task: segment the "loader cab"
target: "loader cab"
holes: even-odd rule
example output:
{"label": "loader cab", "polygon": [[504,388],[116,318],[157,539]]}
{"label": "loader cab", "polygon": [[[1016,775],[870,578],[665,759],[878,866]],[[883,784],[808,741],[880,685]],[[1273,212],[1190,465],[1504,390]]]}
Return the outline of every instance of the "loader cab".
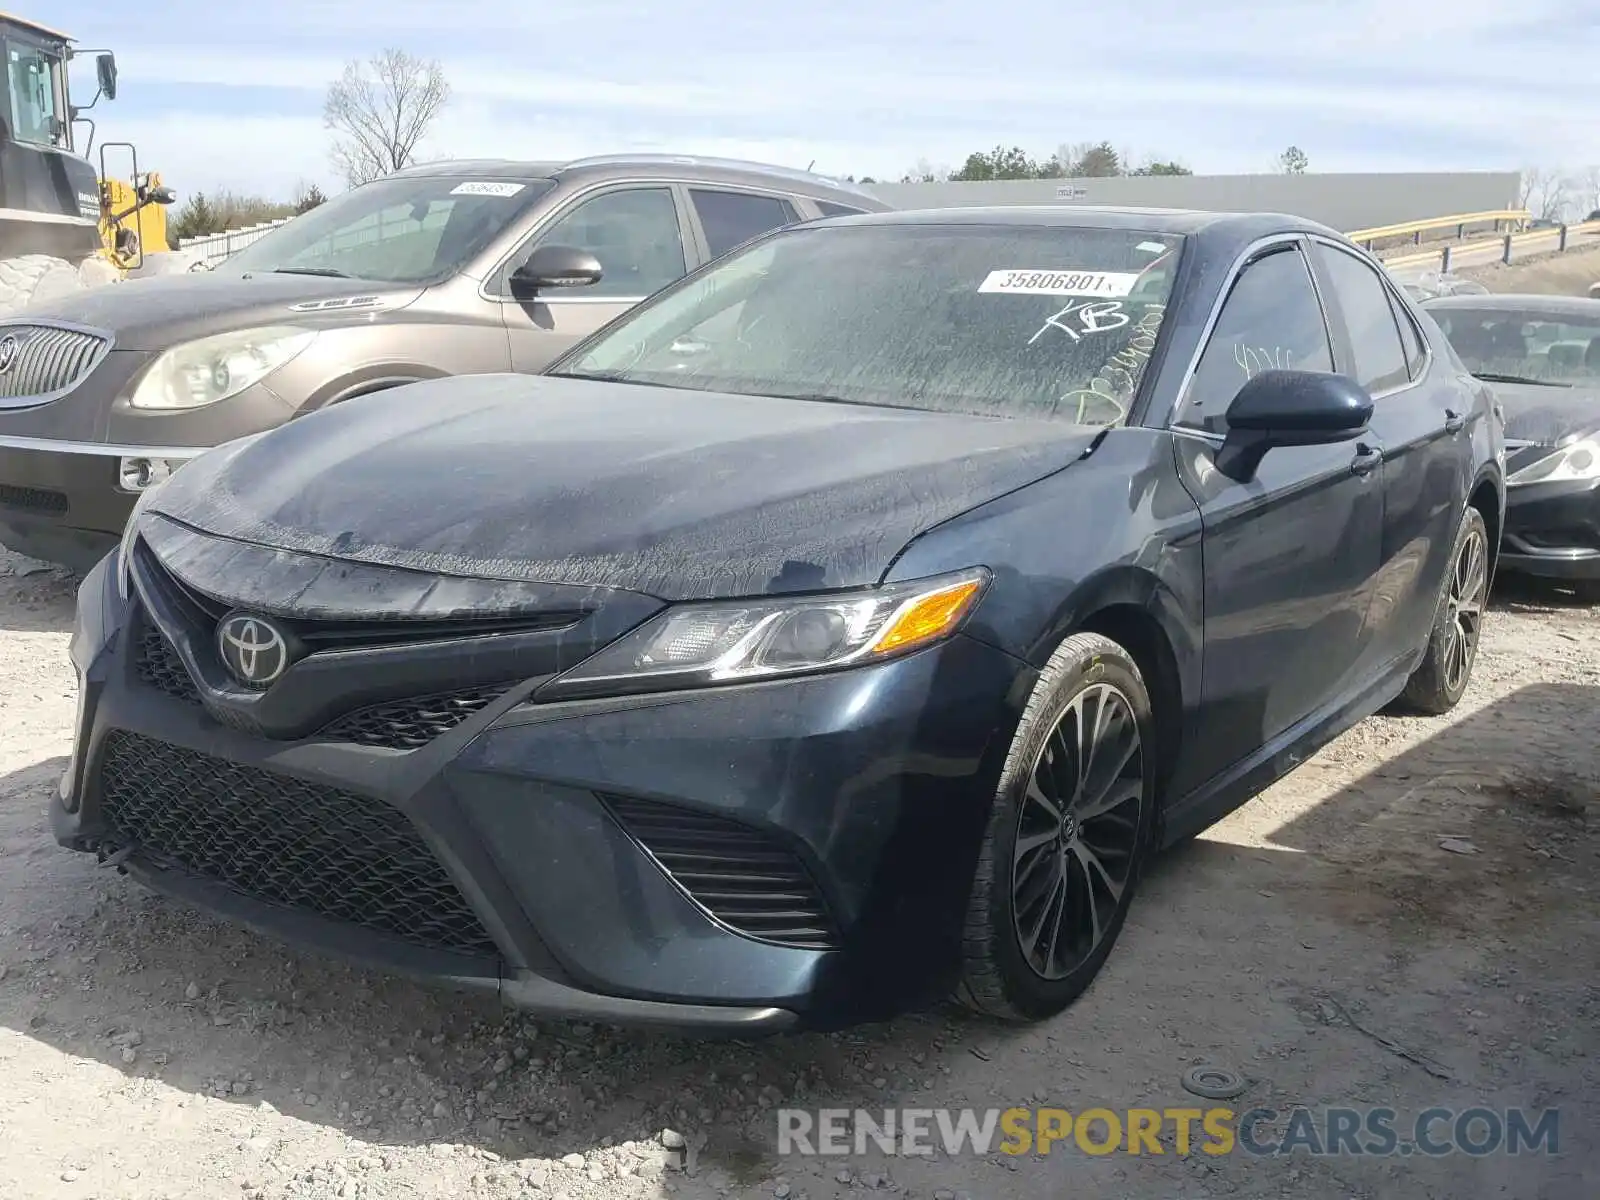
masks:
{"label": "loader cab", "polygon": [[60,35],[7,17],[0,17],[0,46],[3,50],[6,75],[6,107],[1,113],[9,139],[31,146],[55,148],[69,153],[73,152],[72,111],[67,76],[67,62],[70,55],[69,41]]}

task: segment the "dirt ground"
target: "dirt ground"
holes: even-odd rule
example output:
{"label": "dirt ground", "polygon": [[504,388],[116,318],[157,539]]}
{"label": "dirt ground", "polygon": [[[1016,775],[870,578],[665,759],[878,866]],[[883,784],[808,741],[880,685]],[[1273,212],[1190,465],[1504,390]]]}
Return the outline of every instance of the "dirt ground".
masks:
{"label": "dirt ground", "polygon": [[[66,650],[74,581],[0,554],[0,1198],[295,1197],[782,1198],[822,1200],[873,1192],[909,1197],[1267,1197],[1567,1200],[1600,1196],[1600,838],[1600,612],[1543,591],[1500,594],[1467,699],[1449,719],[1370,719],[1196,842],[1159,860],[1107,970],[1077,1006],[1047,1026],[1011,1031],[943,1010],[841,1035],[714,1043],[519,1018],[497,1008],[294,952],[186,909],[52,844],[44,815],[68,749],[74,701]],[[1180,1107],[1201,1103],[1180,1088],[1179,1077],[1198,1062],[1229,1066],[1249,1082],[1233,1108],[1379,1104],[1412,1115],[1431,1106],[1559,1108],[1560,1154],[1510,1157],[1092,1156],[1070,1148],[1046,1156],[775,1158],[775,1107]]]}

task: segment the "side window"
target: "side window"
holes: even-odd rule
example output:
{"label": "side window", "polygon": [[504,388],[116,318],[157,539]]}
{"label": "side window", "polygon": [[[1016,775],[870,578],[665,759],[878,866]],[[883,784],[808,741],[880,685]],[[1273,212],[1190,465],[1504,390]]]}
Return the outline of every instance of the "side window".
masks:
{"label": "side window", "polygon": [[865,210],[827,201],[817,200],[815,203],[822,218],[863,214]]}
{"label": "side window", "polygon": [[1367,390],[1375,394],[1404,385],[1409,381],[1407,358],[1387,289],[1378,275],[1364,262],[1349,254],[1319,242],[1317,249],[1342,312],[1354,355],[1356,380]]}
{"label": "side window", "polygon": [[1248,265],[1237,279],[1222,308],[1179,410],[1178,424],[1221,435],[1227,432],[1225,412],[1243,384],[1263,369],[1333,370],[1333,361],[1326,325],[1307,264],[1298,248],[1288,247],[1272,251]]}
{"label": "side window", "polygon": [[1391,293],[1389,297],[1400,332],[1409,377],[1413,381],[1420,378],[1426,358],[1426,349],[1421,334],[1412,318],[1397,297]]}
{"label": "side window", "polygon": [[717,257],[763,233],[797,221],[798,217],[794,208],[782,198],[744,193],[691,189],[690,195],[705,234],[710,254]]}
{"label": "side window", "polygon": [[55,143],[57,116],[50,58],[41,51],[21,43],[7,43],[7,70],[10,99],[12,136],[19,141],[48,146]]}
{"label": "side window", "polygon": [[687,267],[676,205],[668,187],[649,187],[610,191],[581,202],[541,233],[518,254],[513,264],[520,264],[538,245],[564,245],[594,253],[602,268],[602,278],[593,285],[570,291],[572,296],[644,298],[686,275]]}

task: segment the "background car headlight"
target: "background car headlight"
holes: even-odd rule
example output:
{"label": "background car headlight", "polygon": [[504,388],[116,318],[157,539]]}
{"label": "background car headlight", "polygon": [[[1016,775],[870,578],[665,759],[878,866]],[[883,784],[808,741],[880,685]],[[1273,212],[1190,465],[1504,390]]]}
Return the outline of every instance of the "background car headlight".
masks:
{"label": "background car headlight", "polygon": [[1600,435],[1589,435],[1572,441],[1554,450],[1546,456],[1512,473],[1507,479],[1507,485],[1517,485],[1546,482],[1600,479]]}
{"label": "background car headlight", "polygon": [[910,653],[954,634],[990,580],[986,568],[859,591],[730,602],[674,605],[540,689],[535,698],[542,700],[744,682],[864,664]]}
{"label": "background car headlight", "polygon": [[132,408],[150,410],[181,410],[201,407],[226,399],[257,383],[302,353],[317,336],[315,331],[292,326],[274,326],[221,334],[195,340],[165,351],[149,366],[128,401]]}

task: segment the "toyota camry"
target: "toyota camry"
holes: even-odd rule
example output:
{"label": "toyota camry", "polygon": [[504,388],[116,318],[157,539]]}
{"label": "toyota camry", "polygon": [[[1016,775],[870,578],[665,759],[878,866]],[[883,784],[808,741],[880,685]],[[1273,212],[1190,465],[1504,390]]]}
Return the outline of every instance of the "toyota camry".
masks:
{"label": "toyota camry", "polygon": [[[1335,232],[1291,217],[1074,208],[876,214],[811,222],[763,236],[707,266],[574,347],[543,376],[461,376],[356,399],[201,455],[142,496],[121,544],[83,582],[72,652],[81,691],[76,743],[52,812],[56,836],[162,890],[302,945],[500,995],[544,1013],[751,1031],[872,1019],[951,994],[1001,1019],[1047,1019],[1087,987],[1114,946],[1150,854],[1209,825],[1359,719],[1391,704],[1439,714],[1461,699],[1474,661],[1503,512],[1503,451],[1492,398],[1375,262]],[[601,265],[571,247],[550,270],[582,288]]]}

